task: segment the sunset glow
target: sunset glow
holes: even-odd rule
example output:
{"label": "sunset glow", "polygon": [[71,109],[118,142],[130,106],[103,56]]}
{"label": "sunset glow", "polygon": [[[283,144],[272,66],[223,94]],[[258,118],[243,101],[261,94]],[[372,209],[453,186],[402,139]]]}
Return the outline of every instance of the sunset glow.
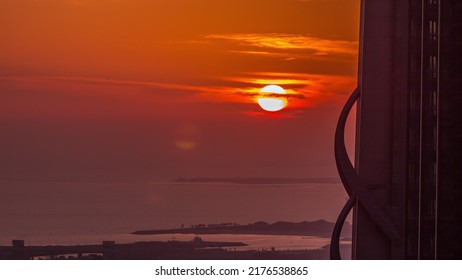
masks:
{"label": "sunset glow", "polygon": [[[2,228],[20,233],[10,239],[28,239],[26,217],[43,232],[84,230],[90,232],[99,225],[135,230],[139,227],[171,227],[232,222],[246,224],[255,222],[302,221],[309,219],[333,220],[339,212],[304,184],[291,184],[292,191],[287,191],[287,186],[271,182],[273,178],[304,178],[337,178],[332,142],[339,112],[352,90],[356,87],[360,0],[155,0],[0,0],[0,188]],[[264,178],[249,184],[221,183],[220,178]],[[178,183],[177,178],[206,178],[205,183]],[[64,230],[57,225],[59,219],[56,213],[61,213]],[[353,143],[353,133],[346,132],[345,139]],[[341,203],[346,195],[339,193]]]}
{"label": "sunset glow", "polygon": [[[319,166],[335,174],[335,166],[326,160],[323,164],[308,155],[301,156],[301,152],[329,155],[331,148],[323,138],[329,137],[340,106],[356,84],[359,1],[237,0],[224,8],[223,1],[207,0],[190,1],[64,0],[20,1],[0,0],[0,33],[4,39],[0,45],[0,117],[4,138],[0,146],[3,163],[13,170],[35,170],[41,165],[43,177],[71,173],[55,171],[63,168],[78,176],[80,169],[87,165],[110,170],[119,168],[142,169],[150,175],[160,173],[158,166],[169,168],[169,174],[182,175],[177,167],[212,168],[223,166],[241,169],[247,163],[255,169],[261,162],[273,161],[254,153],[254,143],[264,141],[270,151],[284,139],[283,134],[271,135],[284,127],[284,137],[299,139],[303,146],[293,150],[287,146],[278,148],[278,160],[270,167],[280,170],[293,166]],[[266,85],[278,85],[284,88],[283,96],[260,92]],[[299,126],[312,127],[319,139],[310,135],[300,135]],[[194,127],[196,132],[185,131],[184,127]],[[267,15],[278,14],[277,21]],[[286,173],[297,176],[288,168]],[[264,123],[277,118],[277,122]],[[245,134],[245,138],[236,137]]]}

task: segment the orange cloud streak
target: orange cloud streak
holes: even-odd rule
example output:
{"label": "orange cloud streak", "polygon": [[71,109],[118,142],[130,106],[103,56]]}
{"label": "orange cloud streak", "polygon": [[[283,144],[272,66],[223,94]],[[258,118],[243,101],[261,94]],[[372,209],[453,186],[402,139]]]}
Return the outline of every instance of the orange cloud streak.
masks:
{"label": "orange cloud streak", "polygon": [[[344,54],[342,55],[357,56],[358,43],[357,41],[333,40],[317,38],[307,35],[295,34],[277,33],[268,33],[264,34],[252,33],[233,33],[231,34],[215,34],[206,36],[206,38],[211,39],[227,40],[248,46],[266,49],[281,50],[304,50],[311,51],[315,55]],[[245,51],[246,53],[253,54],[268,55],[270,52],[249,51]]]}
{"label": "orange cloud streak", "polygon": [[[350,89],[354,88],[356,81],[355,76],[326,75],[295,73],[256,72],[254,73],[246,73],[241,76],[235,77],[228,77],[222,78],[223,86],[201,86],[143,81],[124,80],[82,77],[54,77],[50,76],[30,77],[0,77],[0,81],[57,81],[81,83],[90,83],[102,85],[110,85],[136,87],[159,89],[171,89],[190,93],[189,97],[182,101],[195,102],[225,102],[247,104],[256,103],[262,87],[269,84],[277,84],[283,86],[286,91],[286,98],[289,100],[288,109],[300,109],[307,108],[324,104],[344,95]],[[236,81],[241,86],[235,86]],[[158,91],[157,94],[162,94],[162,91]],[[137,92],[131,90],[130,93]]]}

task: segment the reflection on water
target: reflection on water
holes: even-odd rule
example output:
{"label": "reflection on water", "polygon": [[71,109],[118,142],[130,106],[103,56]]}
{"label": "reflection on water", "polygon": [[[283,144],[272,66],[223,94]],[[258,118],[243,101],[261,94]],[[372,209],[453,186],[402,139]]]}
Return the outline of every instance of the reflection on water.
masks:
{"label": "reflection on water", "polygon": [[[329,238],[308,236],[296,236],[274,235],[234,234],[210,234],[206,235],[199,235],[205,241],[223,241],[242,242],[247,244],[250,246],[236,248],[236,250],[253,250],[268,249],[274,248],[278,250],[297,250],[318,249],[328,244],[330,240]],[[196,236],[193,234],[176,234],[170,235],[163,235],[153,236],[155,239],[165,241],[174,239],[180,241],[187,241],[191,240]]]}

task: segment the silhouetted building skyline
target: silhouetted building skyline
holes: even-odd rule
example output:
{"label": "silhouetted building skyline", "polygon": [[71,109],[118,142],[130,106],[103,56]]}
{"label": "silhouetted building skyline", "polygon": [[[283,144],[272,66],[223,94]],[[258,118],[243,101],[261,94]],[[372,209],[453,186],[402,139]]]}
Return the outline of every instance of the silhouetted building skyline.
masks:
{"label": "silhouetted building skyline", "polygon": [[[338,231],[348,212],[353,208],[353,259],[457,259],[462,257],[462,246],[458,237],[462,235],[462,146],[462,114],[458,112],[462,106],[461,72],[462,56],[462,0],[362,0],[361,7],[360,58],[358,88],[347,103],[340,118],[336,136],[336,160],[341,178],[351,198],[341,213],[336,229]],[[344,121],[356,100],[357,102],[357,130],[355,168],[349,162],[343,142]],[[334,231],[332,257],[337,258],[335,235]]]}

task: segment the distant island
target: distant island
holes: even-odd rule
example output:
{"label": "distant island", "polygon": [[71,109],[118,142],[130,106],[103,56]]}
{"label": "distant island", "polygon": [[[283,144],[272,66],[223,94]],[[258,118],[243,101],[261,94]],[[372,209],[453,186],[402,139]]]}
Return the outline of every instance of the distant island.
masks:
{"label": "distant island", "polygon": [[[249,234],[272,235],[290,235],[309,236],[330,237],[335,224],[324,220],[319,220],[310,222],[306,221],[302,222],[278,222],[271,224],[264,222],[258,222],[246,225],[241,225],[234,223],[211,224],[207,225],[203,224],[193,225],[189,228],[185,228],[150,230],[141,230],[133,232],[132,234],[141,235],[172,234]],[[351,226],[349,223],[345,223],[342,233],[342,235],[346,237],[351,236]]]}
{"label": "distant island", "polygon": [[315,183],[322,184],[333,184],[340,183],[340,179],[336,177],[328,178],[272,178],[250,177],[220,177],[216,178],[212,177],[201,177],[197,178],[178,178],[172,182],[198,183],[222,183],[245,184],[311,184]]}

